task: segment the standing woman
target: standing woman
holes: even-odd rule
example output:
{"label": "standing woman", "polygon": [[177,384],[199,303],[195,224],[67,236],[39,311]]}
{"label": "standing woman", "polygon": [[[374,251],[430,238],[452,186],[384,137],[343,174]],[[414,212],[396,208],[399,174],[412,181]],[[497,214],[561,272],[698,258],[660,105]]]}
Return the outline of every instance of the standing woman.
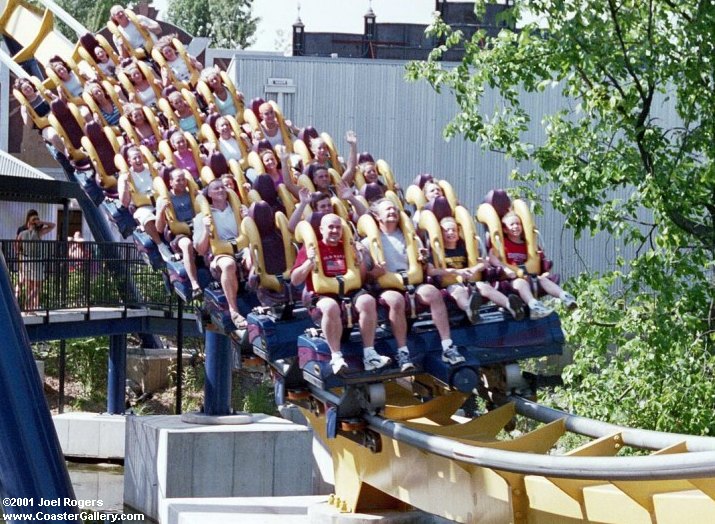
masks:
{"label": "standing woman", "polygon": [[55,227],[55,223],[41,221],[38,214],[32,214],[28,213],[26,229],[19,234],[17,238],[20,242],[20,246],[23,271],[23,279],[25,287],[25,300],[24,309],[34,311],[40,309],[40,297],[41,289],[45,276],[45,265],[42,245],[37,242]]}

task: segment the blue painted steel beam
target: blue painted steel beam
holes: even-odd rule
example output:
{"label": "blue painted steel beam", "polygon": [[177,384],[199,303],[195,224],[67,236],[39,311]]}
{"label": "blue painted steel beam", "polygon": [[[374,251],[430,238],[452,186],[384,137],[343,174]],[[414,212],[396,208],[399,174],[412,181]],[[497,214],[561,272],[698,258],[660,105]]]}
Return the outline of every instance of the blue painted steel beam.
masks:
{"label": "blue painted steel beam", "polygon": [[[3,499],[31,499],[13,507],[4,506],[5,514],[34,514],[41,510],[46,516],[50,514],[77,513],[77,508],[69,504],[75,497],[40,379],[32,354],[28,337],[24,329],[19,307],[15,299],[4,256],[0,255],[0,331],[3,335],[2,354],[0,361],[0,386],[2,393],[0,409],[0,494]],[[38,507],[40,498],[59,502],[58,506]]]}
{"label": "blue painted steel beam", "polygon": [[228,415],[232,413],[230,404],[231,398],[232,348],[228,337],[213,330],[207,330],[205,340],[206,355],[205,368],[206,375],[204,393],[204,414],[215,416]]}
{"label": "blue painted steel beam", "polygon": [[[137,317],[135,318],[124,318],[93,320],[76,322],[57,322],[37,324],[28,324],[26,328],[29,339],[31,343],[42,341],[81,338],[142,332],[170,336],[176,336],[177,322],[176,318]],[[196,322],[192,319],[185,319],[182,324],[185,336],[200,336]]]}
{"label": "blue painted steel beam", "polygon": [[126,357],[127,343],[127,338],[126,334],[117,334],[110,336],[108,371],[107,396],[107,412],[110,414],[124,414],[125,410]]}

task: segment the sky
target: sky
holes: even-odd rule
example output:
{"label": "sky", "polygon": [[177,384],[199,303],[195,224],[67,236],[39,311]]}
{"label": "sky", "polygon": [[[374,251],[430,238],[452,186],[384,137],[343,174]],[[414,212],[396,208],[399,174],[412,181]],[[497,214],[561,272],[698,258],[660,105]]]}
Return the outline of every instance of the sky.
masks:
{"label": "sky", "polygon": [[[300,6],[300,17],[305,25],[306,32],[324,32],[363,33],[363,16],[371,6],[376,15],[378,22],[429,23],[435,8],[435,0],[253,0],[253,14],[261,19],[255,37],[255,44],[249,48],[258,51],[275,51],[280,50],[278,31],[283,31],[283,44],[290,44],[293,24],[298,16],[298,6]],[[161,11],[165,11],[167,0],[156,0],[152,4]]]}

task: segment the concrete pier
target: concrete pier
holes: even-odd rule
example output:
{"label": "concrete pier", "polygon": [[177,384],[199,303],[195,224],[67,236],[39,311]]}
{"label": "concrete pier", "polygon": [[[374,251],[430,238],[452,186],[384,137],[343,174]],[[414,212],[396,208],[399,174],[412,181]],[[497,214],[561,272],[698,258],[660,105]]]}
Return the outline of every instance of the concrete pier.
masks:
{"label": "concrete pier", "polygon": [[271,497],[313,495],[313,479],[312,432],[307,428],[276,417],[256,414],[252,424],[234,425],[200,425],[183,422],[180,416],[130,416],[126,418],[125,470],[124,482],[125,504],[162,523],[169,521],[167,511],[169,499],[189,499],[227,497]]}

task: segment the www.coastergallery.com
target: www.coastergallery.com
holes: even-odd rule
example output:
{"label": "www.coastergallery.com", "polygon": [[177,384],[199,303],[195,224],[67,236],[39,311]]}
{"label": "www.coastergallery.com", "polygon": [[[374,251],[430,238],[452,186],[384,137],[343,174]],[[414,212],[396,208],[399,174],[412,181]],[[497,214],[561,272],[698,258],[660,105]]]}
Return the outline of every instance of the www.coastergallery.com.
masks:
{"label": "www.coastergallery.com", "polygon": [[95,521],[102,522],[145,521],[145,515],[139,514],[125,514],[103,513],[86,512],[72,513],[56,513],[35,512],[37,513],[7,514],[2,514],[2,521],[9,523],[24,521],[33,521],[37,522],[46,521],[66,521],[89,522]]}

